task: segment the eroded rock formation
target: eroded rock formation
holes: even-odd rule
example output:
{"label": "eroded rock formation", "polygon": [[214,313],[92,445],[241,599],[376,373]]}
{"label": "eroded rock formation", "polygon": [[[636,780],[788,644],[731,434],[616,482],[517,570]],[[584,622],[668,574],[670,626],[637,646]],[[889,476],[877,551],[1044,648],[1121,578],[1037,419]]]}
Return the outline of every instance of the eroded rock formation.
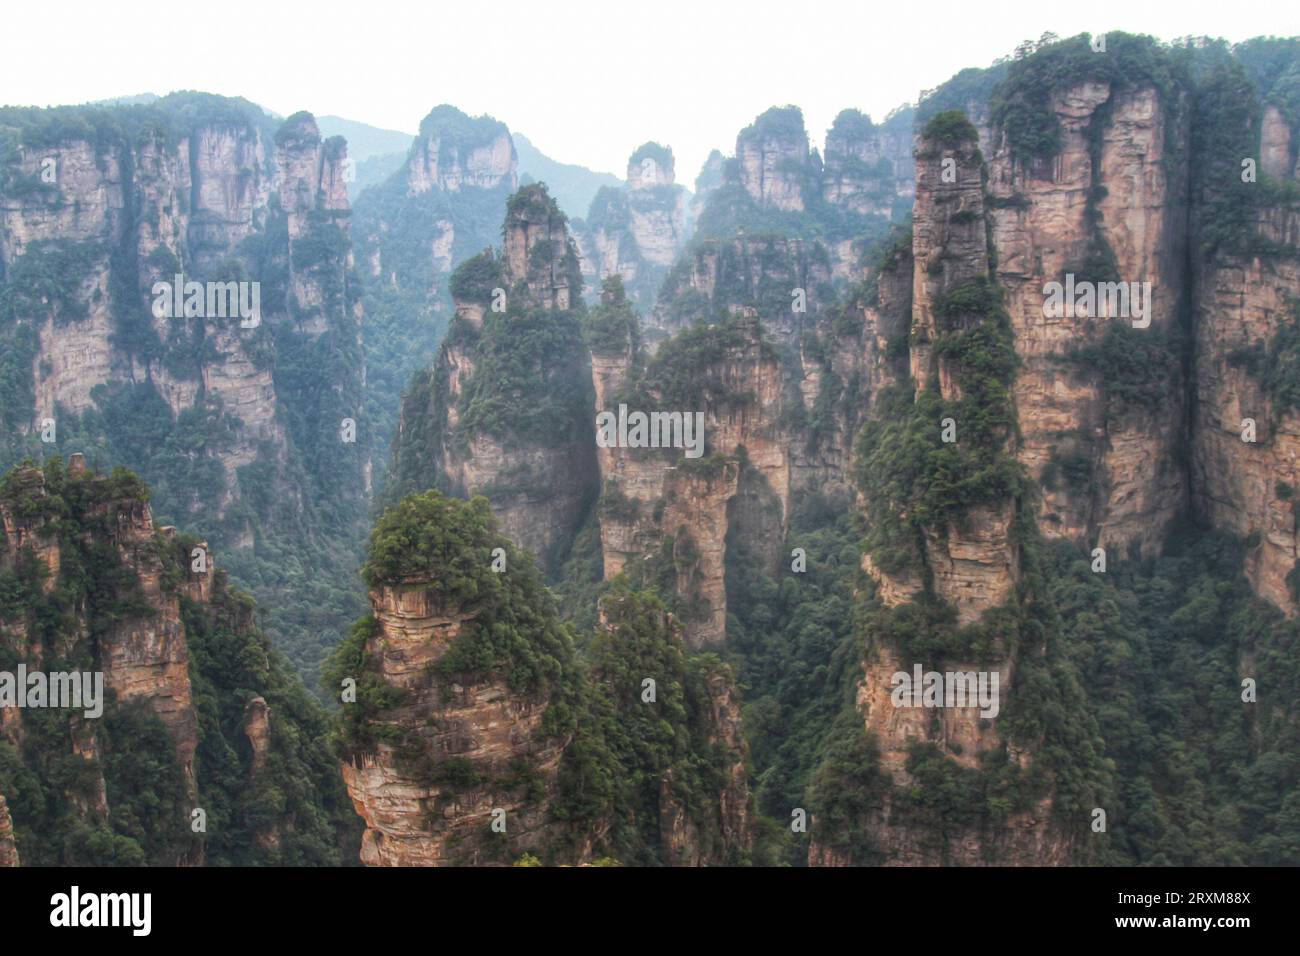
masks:
{"label": "eroded rock formation", "polygon": [[675,182],[675,165],[672,151],[655,143],[646,143],[629,156],[626,185],[620,189],[605,187],[599,191],[584,222],[575,225],[575,237],[580,253],[583,275],[590,287],[598,287],[603,279],[615,274],[621,275],[630,298],[644,309],[649,309],[668,270],[686,242],[686,190]]}
{"label": "eroded rock formation", "polygon": [[[71,815],[46,816],[44,800],[23,799],[10,810],[27,863],[203,864],[212,846],[220,863],[339,862],[334,844],[348,827],[340,815],[341,833],[322,833],[321,825],[341,790],[322,764],[324,720],[256,629],[251,600],[230,590],[205,541],[153,523],[147,488],[127,471],[98,476],[75,454],[65,469],[56,459],[42,470],[26,466],[9,473],[0,489],[0,576],[24,598],[0,612],[0,646],[7,661],[21,662],[29,672],[101,675],[104,693],[93,709],[73,707],[57,717],[7,705],[0,709],[0,747],[75,810]],[[287,765],[294,767],[296,795],[287,799],[281,790]],[[87,765],[71,777],[56,770],[72,758]],[[152,792],[142,792],[132,774],[148,773]],[[275,718],[267,699],[284,702],[286,717]],[[249,854],[247,836],[256,836],[262,852]],[[248,715],[226,727],[217,715]],[[238,756],[239,737],[247,735],[248,757]],[[274,820],[265,821],[267,806],[280,808]],[[246,704],[237,694],[258,691]]]}
{"label": "eroded rock formation", "polygon": [[[655,597],[625,592],[603,601],[589,675],[575,659],[571,636],[527,558],[496,532],[485,498],[465,502],[429,492],[403,499],[379,520],[365,574],[371,585],[372,615],[360,622],[337,659],[339,672],[356,679],[357,700],[343,703],[344,779],[366,829],[360,857],[368,865],[510,864],[530,856],[546,863],[578,864],[613,853],[618,861],[700,865],[736,859],[752,842],[744,743],[731,673],[717,661],[688,661],[677,625]],[[698,774],[703,753],[725,758],[720,782]]]}
{"label": "eroded rock formation", "polygon": [[[465,264],[455,277],[456,317],[433,369],[421,376],[406,398],[397,437],[394,472],[403,491],[439,487],[464,495],[484,494],[491,501],[505,533],[549,567],[560,558],[589,505],[595,485],[588,355],[580,336],[581,281],[576,252],[562,214],[542,186],[522,188],[508,203],[501,254],[489,250]],[[520,380],[516,362],[531,368],[534,381]]]}

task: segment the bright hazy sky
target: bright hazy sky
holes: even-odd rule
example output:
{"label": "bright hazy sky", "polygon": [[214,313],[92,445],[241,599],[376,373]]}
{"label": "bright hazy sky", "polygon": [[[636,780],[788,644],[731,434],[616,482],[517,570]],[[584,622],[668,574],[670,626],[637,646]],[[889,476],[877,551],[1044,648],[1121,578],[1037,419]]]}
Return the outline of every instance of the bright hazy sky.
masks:
{"label": "bright hazy sky", "polygon": [[679,180],[690,186],[710,148],[732,152],[736,133],[769,105],[800,105],[816,146],[840,108],[855,106],[877,119],[967,66],[984,66],[1048,29],[1062,36],[1119,29],[1170,39],[1187,35],[1221,36],[1233,41],[1263,34],[1300,35],[1300,4],[1290,0],[1164,0],[1144,3],[1131,0],[965,0],[908,0],[884,6],[872,0],[728,0],[548,0],[461,0],[446,2],[217,0],[201,3],[9,0],[0,14],[0,103],[32,105],[75,103],[135,93],[193,89],[245,97],[283,115],[304,109],[413,133],[429,108],[446,101],[474,115],[487,112],[522,132],[551,157],[623,176],[627,155],[650,138],[674,148]]}

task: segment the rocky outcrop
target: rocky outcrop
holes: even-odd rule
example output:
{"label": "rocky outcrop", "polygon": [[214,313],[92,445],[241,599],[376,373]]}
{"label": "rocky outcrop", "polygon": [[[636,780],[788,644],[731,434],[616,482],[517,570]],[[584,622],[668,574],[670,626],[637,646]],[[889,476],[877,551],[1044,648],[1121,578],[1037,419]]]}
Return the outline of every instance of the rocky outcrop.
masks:
{"label": "rocky outcrop", "polygon": [[[692,324],[712,320],[721,312],[738,314],[747,309],[756,310],[770,336],[779,346],[796,348],[804,331],[815,323],[815,317],[835,300],[831,263],[825,247],[815,242],[777,236],[741,237],[724,240],[701,240],[679,258],[663,287],[654,310],[646,316],[647,341],[652,344]],[[802,292],[802,302],[796,302],[797,290]]]}
{"label": "rocky outcrop", "polygon": [[0,868],[9,867],[16,867],[20,865],[20,859],[13,832],[12,822],[4,795],[0,793]]}
{"label": "rocky outcrop", "polygon": [[243,732],[247,739],[252,752],[251,773],[256,774],[265,766],[270,743],[270,708],[265,699],[259,696],[251,698],[245,708]]}
{"label": "rocky outcrop", "polygon": [[706,206],[710,196],[725,183],[727,160],[719,149],[712,149],[695,180],[693,193],[688,208],[687,232],[688,236],[693,232],[695,223]]}
{"label": "rocky outcrop", "polygon": [[[627,788],[611,822],[611,835],[626,843],[629,823],[654,842],[652,859],[673,866],[698,866],[740,862],[754,843],[747,746],[743,732],[739,696],[732,670],[710,655],[689,656],[684,648],[680,623],[657,598],[643,592],[628,592],[617,585],[599,601],[599,625],[592,646],[595,693],[612,708],[606,728],[606,745],[623,755],[622,769],[640,784]],[[647,699],[642,674],[657,681],[655,697]],[[713,771],[701,775],[699,760],[703,753]],[[630,695],[629,677],[642,682]]]}
{"label": "rocky outcrop", "polygon": [[[874,839],[883,866],[1069,865],[1077,849],[1052,817],[1052,799],[1047,798],[978,830],[944,827],[936,821],[920,821],[897,788],[887,789],[864,823]],[[1034,755],[1004,741],[994,721],[982,717],[978,707],[953,707],[934,710],[895,706],[891,700],[892,674],[912,668],[896,651],[883,647],[865,668],[856,701],[868,734],[880,744],[880,768],[905,790],[911,780],[908,770],[910,745],[923,741],[937,745],[946,758],[971,771],[980,768],[980,753],[995,753],[1007,746],[1010,763],[1028,771]],[[945,662],[945,669],[957,672],[997,671],[1002,689],[1013,687],[1014,663],[1007,661],[992,669],[982,662]],[[809,866],[845,866],[857,863],[826,843],[812,843]]]}
{"label": "rocky outcrop", "polygon": [[[522,188],[508,203],[501,255],[488,251],[465,264],[453,280],[457,316],[432,369],[407,396],[395,444],[394,474],[402,491],[438,487],[460,495],[484,494],[492,503],[503,532],[550,568],[563,555],[594,494],[596,479],[591,424],[589,355],[583,345],[575,309],[580,304],[582,280],[563,214],[540,185]],[[531,394],[521,394],[516,360],[536,372]],[[532,418],[540,405],[554,408],[541,423]],[[523,334],[536,336],[541,349],[530,347]]]}
{"label": "rocky outcrop", "polygon": [[892,216],[900,199],[907,200],[913,196],[915,179],[910,123],[893,120],[878,126],[866,115],[851,109],[838,114],[825,140],[821,193],[824,201],[860,214]]}
{"label": "rocky outcrop", "polygon": [[731,756],[725,767],[723,784],[719,798],[720,832],[724,845],[743,849],[749,847],[753,837],[747,762],[748,746],[743,731],[743,719],[738,690],[727,674],[715,672],[706,676],[705,687],[708,706],[706,741],[708,745]]}
{"label": "rocky outcrop", "polygon": [[[667,344],[637,384],[642,401],[631,410],[702,412],[705,431],[703,455],[692,460],[679,449],[598,448],[603,492],[599,512],[606,579],[612,578],[642,559],[672,562],[678,598],[685,604],[681,616],[688,648],[723,644],[726,625],[725,571],[728,534],[739,519],[743,499],[753,497],[756,506],[746,510],[762,525],[752,530],[774,566],[788,516],[792,462],[780,423],[784,401],[781,366],[752,314],[724,330],[700,330],[693,345],[719,353],[715,361],[690,373],[702,390],[681,403],[682,394],[656,385],[659,375],[670,370],[679,375],[687,353],[678,354],[679,339]],[[621,381],[625,373],[618,356],[601,356],[594,365],[614,371],[602,386],[603,411],[617,412],[607,381]]]}
{"label": "rocky outcrop", "polygon": [[[859,289],[844,296],[850,300],[842,310],[837,304],[831,264],[823,245],[796,239],[742,236],[729,240],[703,240],[681,257],[664,284],[658,304],[644,324],[644,338],[650,351],[688,327],[713,320],[720,314],[757,317],[762,333],[781,355],[779,383],[760,386],[779,396],[795,417],[786,419],[782,440],[791,459],[791,478],[796,492],[814,488],[831,495],[846,491],[851,446],[862,405],[878,383],[885,346],[869,338],[877,334],[880,314],[876,301],[868,306]],[[752,393],[760,384],[736,381],[735,388]],[[892,278],[883,276],[886,287]]]}
{"label": "rocky outcrop", "polygon": [[503,278],[511,290],[522,293],[525,301],[516,306],[562,311],[570,309],[580,297],[581,281],[576,272],[576,251],[568,234],[566,217],[542,187],[527,187],[514,195],[507,206],[502,249]]}
{"label": "rocky outcrop", "polygon": [[[329,847],[345,836],[347,824],[336,808],[342,791],[320,739],[325,718],[256,628],[252,600],[231,590],[205,541],[153,523],[146,487],[127,471],[98,476],[75,454],[65,469],[56,458],[43,469],[19,467],[0,482],[0,572],[19,592],[0,615],[0,649],[29,672],[72,671],[102,682],[103,696],[36,721],[23,707],[0,707],[0,741],[18,761],[19,782],[32,773],[53,803],[68,808],[53,816],[42,801],[26,800],[12,811],[27,865],[122,863],[153,864],[328,862]],[[87,764],[71,776],[60,770],[70,754]],[[237,714],[243,706],[246,719],[228,724],[216,714]],[[286,767],[293,767],[292,787],[286,788]],[[277,701],[285,704],[283,716],[272,713]]]}
{"label": "rocky outcrop", "polygon": [[[79,517],[81,521],[105,527],[114,563],[128,571],[132,587],[138,589],[136,610],[105,626],[99,622],[91,651],[106,688],[122,705],[142,699],[161,720],[171,737],[175,756],[191,798],[195,795],[194,756],[198,741],[197,721],[192,702],[188,654],[177,591],[164,587],[164,569],[160,559],[150,509],[143,499],[102,494]],[[0,565],[13,569],[25,552],[42,561],[52,588],[60,581],[62,546],[51,525],[50,501],[43,472],[26,467],[11,475],[7,500],[0,500],[6,547],[0,554]],[[93,631],[89,619],[67,632],[62,646],[47,647],[29,637],[23,621],[5,622],[5,632],[12,634],[10,648],[38,668],[48,655],[62,657],[72,654]],[[96,762],[99,752],[92,721],[82,722],[76,746],[86,758]],[[15,741],[22,737],[22,710],[17,710],[4,726],[5,736]],[[96,482],[75,455],[69,473],[82,482]],[[107,810],[101,779],[96,788],[101,796],[92,802]],[[40,539],[47,543],[39,550],[30,547],[29,542]]]}
{"label": "rocky outcrop", "polygon": [[[570,636],[529,561],[497,533],[484,498],[463,501],[430,492],[405,498],[380,517],[365,574],[371,586],[372,615],[359,623],[337,659],[358,688],[355,701],[345,700],[341,716],[343,777],[366,828],[360,858],[366,865],[421,866],[508,864],[528,855],[550,864],[580,864],[615,851],[621,862],[655,861],[675,865],[703,865],[740,859],[753,843],[744,741],[734,680],[719,660],[688,660],[677,625],[654,595],[616,590],[602,599],[589,668],[578,671]],[[442,541],[434,548],[390,548],[396,540]],[[494,570],[485,559],[499,547],[508,563]]]}
{"label": "rocky outcrop", "polygon": [[674,182],[675,165],[671,149],[647,142],[629,157],[625,188],[603,187],[597,194],[585,221],[575,224],[574,236],[579,248],[583,274],[590,287],[597,287],[605,277],[620,274],[632,300],[647,310],[652,304],[664,277],[686,241],[686,190]]}
{"label": "rocky outcrop", "polygon": [[[343,765],[343,775],[357,811],[366,824],[360,859],[366,865],[421,866],[480,863],[492,858],[489,848],[495,819],[503,823],[513,858],[537,848],[545,835],[547,803],[554,797],[559,759],[565,742],[541,732],[548,699],[520,697],[501,676],[448,683],[429,679],[452,643],[475,626],[476,611],[470,607],[447,606],[432,583],[412,583],[371,593],[376,630],[366,643],[366,653],[379,663],[377,676],[390,687],[403,691],[402,706],[384,715],[387,724],[404,732],[400,747],[380,743],[372,751],[353,753]],[[511,786],[508,779],[519,761],[527,761],[534,787]]]}
{"label": "rocky outcrop", "polygon": [[457,192],[467,189],[491,190],[503,186],[510,192],[517,187],[517,154],[506,125],[487,117],[469,118],[452,106],[442,105],[434,109],[424,120],[407,165],[408,192],[416,195],[430,191]]}

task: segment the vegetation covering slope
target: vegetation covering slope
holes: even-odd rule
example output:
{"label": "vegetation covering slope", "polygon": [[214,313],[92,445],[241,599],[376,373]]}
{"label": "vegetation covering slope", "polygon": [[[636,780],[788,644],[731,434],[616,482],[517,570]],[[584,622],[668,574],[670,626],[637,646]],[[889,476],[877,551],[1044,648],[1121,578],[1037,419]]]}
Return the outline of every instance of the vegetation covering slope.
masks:
{"label": "vegetation covering slope", "polygon": [[[210,598],[197,601],[184,590],[198,537],[157,533],[149,546],[161,566],[164,595],[178,595],[198,744],[194,759],[196,795],[191,804],[172,738],[159,716],[143,701],[121,702],[109,692],[102,719],[85,722],[77,710],[24,709],[19,734],[0,733],[0,789],[9,803],[22,861],[29,865],[173,865],[182,858],[214,865],[348,865],[355,860],[358,827],[328,748],[328,716],[254,622],[254,602],[230,586],[223,570],[212,572]],[[148,501],[149,491],[133,474],[119,468],[109,476],[71,472],[55,457],[42,467],[43,493],[34,495],[31,470],[11,470],[0,484],[0,500],[7,511],[41,523],[39,534],[60,549],[59,571],[52,578],[30,544],[16,548],[0,567],[0,671],[14,672],[19,663],[43,671],[96,670],[104,666],[102,642],[112,628],[160,613],[146,600],[139,568],[126,564],[114,543],[120,514]],[[268,751],[257,773],[244,727],[248,702],[259,696],[270,708]],[[196,807],[206,811],[206,833],[193,832],[191,812]],[[96,748],[91,759],[81,754],[91,722]],[[105,786],[107,814],[96,811],[99,779]]]}

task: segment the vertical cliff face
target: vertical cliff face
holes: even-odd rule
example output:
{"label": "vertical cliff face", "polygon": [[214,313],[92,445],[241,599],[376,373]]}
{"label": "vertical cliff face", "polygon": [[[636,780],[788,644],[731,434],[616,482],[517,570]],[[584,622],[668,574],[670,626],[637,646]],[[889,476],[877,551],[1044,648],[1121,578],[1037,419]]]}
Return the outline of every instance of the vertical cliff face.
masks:
{"label": "vertical cliff face", "polygon": [[[14,801],[10,808],[18,844],[28,864],[79,863],[153,864],[338,862],[338,840],[347,828],[322,742],[298,736],[323,731],[323,714],[254,627],[251,601],[230,591],[205,542],[153,524],[146,488],[128,472],[97,476],[75,455],[66,470],[55,460],[42,471],[26,466],[8,474],[0,491],[0,515],[4,530],[0,576],[6,598],[0,610],[0,659],[4,671],[103,675],[99,706],[23,709],[5,705],[0,726],[0,750],[6,751],[0,786]],[[263,706],[251,752],[241,757],[239,743],[246,729],[244,693]],[[191,829],[195,810],[202,810],[207,830]],[[285,798],[285,773],[294,773],[294,796]],[[268,699],[284,713],[272,715]]]}
{"label": "vertical cliff face", "polygon": [[[312,116],[302,113],[291,116],[277,133],[277,207],[284,216],[288,239],[288,256],[291,268],[288,308],[298,330],[316,337],[328,331],[330,313],[348,312],[360,320],[360,303],[354,297],[350,302],[343,298],[353,263],[349,240],[350,209],[345,178],[347,160],[345,143],[338,138],[323,142]],[[341,255],[322,256],[316,245],[345,250]],[[358,324],[356,339],[361,338]]]}
{"label": "vertical cliff face", "polygon": [[[1195,506],[1215,525],[1245,537],[1251,545],[1246,571],[1258,594],[1289,613],[1296,610],[1294,579],[1298,543],[1293,491],[1300,479],[1300,419],[1294,406],[1260,381],[1259,371],[1266,348],[1296,326],[1293,291],[1300,287],[1300,260],[1294,244],[1300,221],[1291,211],[1291,252],[1285,255],[1245,259],[1218,255],[1206,262],[1197,282],[1197,399],[1192,469]],[[1254,441],[1245,441],[1247,418],[1255,423]]]}
{"label": "vertical cliff face", "polygon": [[739,181],[751,198],[762,207],[785,211],[801,211],[805,209],[805,180],[813,164],[800,110],[792,107],[767,111],[752,125],[741,132],[737,138],[736,153]]}
{"label": "vertical cliff face", "polygon": [[[1021,458],[1043,488],[1040,522],[1046,534],[1103,547],[1154,552],[1170,522],[1186,507],[1186,481],[1179,463],[1185,415],[1183,369],[1178,356],[1182,314],[1187,307],[1186,216],[1188,114],[1181,91],[1086,80],[1051,93],[1050,113],[1059,127],[1060,149],[1050,160],[1018,155],[1005,137],[990,162],[991,220],[999,283],[1005,288],[1023,367],[1015,387],[1023,440]],[[1105,303],[1086,309],[1055,310],[1047,301],[1049,283],[1065,283],[1069,275],[1078,283],[1132,282],[1150,290],[1148,315],[1139,318]],[[1128,378],[1157,377],[1164,400],[1150,404]],[[1126,370],[1118,353],[1140,356],[1156,368]]]}
{"label": "vertical cliff face", "polygon": [[[83,450],[99,463],[131,466],[156,488],[156,505],[167,519],[196,525],[231,554],[232,566],[271,595],[282,572],[258,568],[260,545],[298,543],[321,530],[321,500],[328,497],[332,527],[357,521],[367,489],[369,435],[362,426],[354,443],[340,443],[341,423],[360,415],[363,382],[360,297],[352,274],[342,140],[321,141],[311,116],[299,113],[281,126],[249,103],[198,94],[175,94],[152,106],[9,112],[1,124],[9,148],[0,180],[0,334],[17,359],[4,373],[9,434],[3,454],[6,463],[53,450]],[[320,652],[313,636],[302,651],[304,667]],[[285,620],[296,644],[304,636]]]}
{"label": "vertical cliff face", "polygon": [[213,369],[210,378],[176,373],[176,363],[163,363],[157,343],[173,341],[168,319],[148,317],[153,281],[171,282],[176,271],[210,272],[254,232],[254,211],[266,209],[271,178],[263,135],[248,118],[241,122],[198,124],[174,147],[161,132],[147,131],[142,143],[81,141],[73,134],[47,133],[48,141],[20,136],[13,182],[41,183],[37,191],[6,189],[4,227],[0,248],[6,278],[21,295],[24,286],[55,266],[65,289],[56,308],[15,308],[14,320],[32,323],[40,331],[41,347],[33,363],[34,406],[27,430],[62,412],[76,415],[95,408],[91,390],[136,376],[160,378],[159,390],[176,415],[193,403],[201,384],[217,403],[236,409],[246,424],[226,470],[230,485],[235,483],[235,467],[252,459],[259,440],[283,444],[282,426],[275,422],[272,371],[249,363],[238,331],[218,326],[211,332],[239,358]]}
{"label": "vertical cliff face", "polygon": [[[1078,38],[1036,52],[1015,64],[957,75],[933,100],[959,103],[977,127],[989,161],[989,218],[996,279],[1004,290],[1022,365],[1015,385],[1021,440],[1019,456],[1038,485],[1042,533],[1126,554],[1158,552],[1166,527],[1184,513],[1248,539],[1247,574],[1260,595],[1290,613],[1296,602],[1287,582],[1297,555],[1291,503],[1293,410],[1281,384],[1295,283],[1296,213],[1285,184],[1296,179],[1295,119],[1283,89],[1287,51],[1279,46],[1270,65],[1250,43],[1235,51],[1184,50],[1184,64],[1140,38],[1112,35],[1109,51],[1100,54]],[[1068,279],[1098,289],[1098,301],[1051,305],[1052,285]],[[1136,292],[1150,282],[1141,315],[1112,292]],[[1255,423],[1255,441],[1243,441],[1246,418]]]}
{"label": "vertical cliff face", "polygon": [[641,374],[615,390],[603,389],[601,412],[669,412],[691,417],[701,413],[704,427],[702,446],[692,458],[681,448],[602,447],[598,451],[603,493],[598,511],[607,580],[635,564],[639,574],[671,574],[688,646],[693,648],[724,643],[726,623],[725,571],[728,535],[748,498],[755,536],[765,541],[769,565],[774,563],[788,515],[791,463],[780,426],[784,403],[780,362],[753,315],[721,326],[694,328],[667,342]]}
{"label": "vertical cliff face", "polygon": [[505,281],[524,296],[524,307],[560,311],[570,310],[580,296],[581,281],[576,272],[576,252],[567,230],[567,219],[542,186],[526,188],[512,197],[508,205],[503,239],[502,254]]}
{"label": "vertical cliff face", "polygon": [[[864,568],[874,584],[864,617],[867,654],[856,703],[865,733],[839,741],[813,784],[815,823],[809,859],[815,864],[1066,863],[1108,850],[1080,826],[1090,800],[1128,819],[1133,795],[1112,790],[1088,732],[1065,745],[1032,716],[1048,706],[1114,733],[1114,719],[1078,693],[1073,661],[1087,661],[1090,693],[1108,694],[1112,678],[1089,655],[1061,648],[1088,630],[1080,594],[1045,567],[1043,536],[1129,555],[1157,555],[1173,522],[1190,512],[1245,538],[1247,574],[1258,593],[1288,611],[1296,552],[1288,368],[1296,323],[1287,289],[1295,289],[1295,217],[1289,190],[1267,180],[1258,193],[1242,185],[1243,157],[1254,155],[1276,172],[1294,168],[1289,143],[1235,66],[1194,81],[1142,40],[1114,36],[1106,59],[1076,39],[1015,63],[970,124],[959,112],[932,112],[917,150],[911,326],[905,371],[884,335],[886,388],[872,399],[856,465],[868,524]],[[996,676],[1002,695],[997,717],[954,705],[928,711],[894,699],[897,676],[919,669]],[[1015,781],[1001,810],[980,805],[991,767]],[[914,797],[947,785],[968,795],[940,812]],[[1118,739],[1107,739],[1106,757],[1134,759]],[[859,796],[853,808],[831,795],[846,785]],[[1092,566],[1092,592],[1105,592],[1101,566]],[[1256,421],[1255,441],[1242,441],[1246,418]],[[1083,779],[1094,789],[1086,798],[1067,781]]]}
{"label": "vertical cliff face", "polygon": [[437,487],[465,495],[483,494],[492,502],[504,532],[550,567],[562,557],[592,498],[596,481],[592,432],[589,357],[580,335],[581,283],[575,247],[568,236],[564,217],[542,186],[521,189],[508,203],[501,257],[489,251],[464,264],[452,280],[457,315],[433,369],[418,379],[406,398],[395,444],[394,485],[403,490]]}
{"label": "vertical cliff face", "polygon": [[[986,234],[982,157],[975,139],[945,139],[938,132],[918,149],[916,202],[914,209],[914,264],[911,372],[918,400],[932,392],[956,410],[967,397],[960,366],[964,354],[948,346],[954,335],[966,332],[990,303],[970,300],[992,295]],[[924,563],[937,597],[957,607],[959,622],[968,623],[1007,599],[1015,582],[1017,561],[1009,534],[1015,501],[1001,495],[999,500],[978,504],[965,515],[924,529]],[[1004,425],[977,438],[992,443],[995,456],[1008,453],[1013,436]],[[963,425],[956,415],[950,420],[957,430]]]}
{"label": "vertical cliff face", "polygon": [[686,242],[686,190],[674,182],[675,164],[671,150],[656,143],[646,143],[633,152],[628,161],[626,185],[621,189],[603,187],[594,199],[586,220],[575,224],[575,239],[579,248],[583,273],[590,285],[597,286],[604,278],[616,274],[622,278],[632,300],[646,309],[651,305],[666,273]]}
{"label": "vertical cliff face", "polygon": [[[1257,593],[1292,615],[1297,608],[1297,524],[1294,502],[1300,422],[1291,370],[1300,318],[1296,303],[1300,282],[1300,206],[1295,199],[1296,170],[1295,111],[1284,112],[1272,99],[1284,102],[1264,80],[1248,85],[1242,76],[1222,72],[1207,82],[1196,121],[1198,155],[1203,157],[1193,178],[1195,381],[1191,475],[1193,504],[1213,524],[1247,539],[1246,573]],[[1246,161],[1258,158],[1255,176],[1245,170]]]}
{"label": "vertical cliff face", "polygon": [[[1293,123],[1272,90],[1278,80],[1241,53],[1245,65],[1221,66],[1195,81],[1176,70],[1161,72],[1133,56],[1130,37],[1105,56],[1079,57],[1080,77],[1043,84],[1030,59],[999,91],[993,109],[975,104],[992,151],[989,167],[991,238],[1023,365],[1015,386],[1022,440],[1020,457],[1041,487],[1040,525],[1046,535],[1121,550],[1154,554],[1169,523],[1186,511],[1251,541],[1246,570],[1259,595],[1290,612],[1295,604],[1288,582],[1297,554],[1290,502],[1292,409],[1274,385],[1291,317],[1288,301],[1295,282],[1295,210],[1277,184],[1295,180]],[[1151,283],[1145,315],[1117,314],[1113,302],[1044,314],[1049,285],[1069,275],[1078,283]],[[1051,135],[1049,148],[1035,148],[1023,104],[1031,100]],[[1242,441],[1245,418],[1256,423],[1256,441]]]}

